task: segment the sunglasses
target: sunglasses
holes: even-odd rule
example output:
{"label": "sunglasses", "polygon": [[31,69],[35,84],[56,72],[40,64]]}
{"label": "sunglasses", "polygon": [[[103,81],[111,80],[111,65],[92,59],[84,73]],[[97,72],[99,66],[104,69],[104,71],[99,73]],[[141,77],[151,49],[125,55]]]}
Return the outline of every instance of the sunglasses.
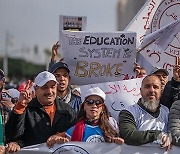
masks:
{"label": "sunglasses", "polygon": [[95,100],[89,99],[85,101],[88,106],[93,105],[95,102],[96,106],[100,107],[98,106],[102,106],[103,102],[100,100]]}

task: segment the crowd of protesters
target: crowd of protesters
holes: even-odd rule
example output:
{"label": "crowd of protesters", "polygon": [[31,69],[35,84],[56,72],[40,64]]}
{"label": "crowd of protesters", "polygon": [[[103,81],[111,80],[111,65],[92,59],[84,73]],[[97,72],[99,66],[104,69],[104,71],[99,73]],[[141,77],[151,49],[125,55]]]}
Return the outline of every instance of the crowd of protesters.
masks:
{"label": "crowd of protesters", "polygon": [[56,144],[60,144],[71,141],[92,142],[106,142],[110,143],[134,145],[134,146],[141,145],[153,142],[158,144],[163,148],[170,150],[173,144],[179,146],[180,146],[180,135],[179,131],[180,127],[180,104],[179,99],[180,95],[179,91],[180,87],[180,65],[176,64],[174,67],[172,80],[168,81],[168,70],[161,68],[154,68],[149,76],[147,75],[146,70],[142,68],[135,62],[135,70],[137,74],[137,77],[144,77],[140,88],[141,96],[137,104],[130,106],[125,110],[120,111],[118,121],[109,115],[108,107],[105,104],[106,94],[98,86],[87,90],[83,99],[80,95],[80,92],[78,88],[70,85],[70,71],[67,64],[62,61],[62,59],[56,63],[57,55],[57,51],[59,46],[58,42],[52,47],[52,56],[48,71],[42,70],[35,78],[24,83],[21,86],[5,89],[5,75],[2,69],[0,72],[0,108],[1,112],[0,123],[0,153],[10,152],[16,152],[26,146],[33,145],[46,142],[47,146],[51,149]]}

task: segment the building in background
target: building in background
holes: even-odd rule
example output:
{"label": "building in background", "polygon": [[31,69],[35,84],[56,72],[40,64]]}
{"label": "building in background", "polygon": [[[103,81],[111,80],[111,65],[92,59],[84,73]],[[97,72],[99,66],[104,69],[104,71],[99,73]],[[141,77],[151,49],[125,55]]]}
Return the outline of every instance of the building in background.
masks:
{"label": "building in background", "polygon": [[117,30],[119,31],[123,31],[126,27],[136,14],[139,11],[146,1],[147,0],[120,0],[118,1],[117,10]]}

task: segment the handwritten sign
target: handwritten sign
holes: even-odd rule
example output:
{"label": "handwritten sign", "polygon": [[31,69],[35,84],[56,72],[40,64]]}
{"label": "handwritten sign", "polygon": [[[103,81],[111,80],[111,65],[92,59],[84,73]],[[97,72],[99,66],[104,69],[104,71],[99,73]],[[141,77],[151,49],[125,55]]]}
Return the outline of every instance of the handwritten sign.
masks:
{"label": "handwritten sign", "polygon": [[137,14],[132,20],[129,24],[125,29],[125,31],[136,31],[137,33],[137,46],[138,46],[142,43],[144,36],[145,36],[150,33],[151,33],[150,26],[151,28],[151,22],[156,11],[162,0],[147,0],[147,1],[141,9]]}
{"label": "handwritten sign", "polygon": [[[144,37],[162,28],[163,27],[180,19],[180,5],[179,0],[148,0],[141,10],[136,16],[126,29],[126,30],[131,31],[133,31],[133,29],[136,29],[137,35],[137,46],[139,46],[143,41]],[[175,58],[176,56],[180,56],[180,31],[178,34],[174,35],[174,38],[165,50],[166,51],[161,51],[157,48],[157,44],[154,43],[149,46],[141,52],[146,59],[154,66],[156,66],[164,68],[168,70],[170,74],[171,77],[172,75],[173,67],[175,63]]]}
{"label": "handwritten sign", "polygon": [[96,83],[113,81],[129,79],[134,78],[135,74],[132,67],[135,60],[136,52],[136,34],[128,32],[106,33],[101,33],[79,32],[75,32],[63,31],[62,34],[63,39],[62,44],[62,49],[64,57],[64,60],[68,65],[71,71],[72,83],[80,85]]}
{"label": "handwritten sign", "polygon": [[112,116],[117,120],[118,120],[118,116],[119,112],[123,109],[125,109],[129,106],[134,104],[137,103],[138,99],[141,97],[140,90],[142,79],[143,78],[135,78],[137,79],[126,80],[122,81],[110,82],[96,84],[92,84],[88,85],[80,86],[81,92],[81,97],[83,102],[84,100],[84,94],[86,90],[92,87],[98,87],[102,89],[106,94],[106,98],[105,102]]}
{"label": "handwritten sign", "polygon": [[[175,60],[176,56],[180,56],[180,32],[174,35],[172,40],[168,45],[168,46],[165,50],[161,51],[159,49],[157,46],[156,42],[155,42],[142,51],[143,56],[147,58],[147,59],[153,66],[157,66],[162,67],[168,70],[171,76],[172,76],[173,67],[175,64]],[[164,26],[169,24],[170,23],[175,23],[177,24],[176,29],[180,27],[180,22],[179,24],[180,18],[180,5],[179,0],[164,0],[158,7],[156,12],[155,13],[153,18],[152,19],[151,25],[150,27],[151,33],[156,31],[160,29]],[[171,34],[167,35],[165,39],[164,44],[168,44],[165,42],[169,39],[170,35]]]}

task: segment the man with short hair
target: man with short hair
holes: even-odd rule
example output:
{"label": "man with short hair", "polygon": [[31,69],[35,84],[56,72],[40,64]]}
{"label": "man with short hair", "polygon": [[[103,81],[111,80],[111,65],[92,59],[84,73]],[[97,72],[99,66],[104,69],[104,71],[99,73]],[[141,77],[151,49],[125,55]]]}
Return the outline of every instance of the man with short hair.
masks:
{"label": "man with short hair", "polygon": [[179,66],[178,64],[174,66],[173,71],[173,76],[169,82],[168,80],[168,76],[169,74],[167,70],[166,69],[162,69],[161,67],[161,69],[155,68],[152,72],[152,73],[157,75],[161,81],[162,87],[162,92],[160,100],[160,104],[162,104],[170,109],[172,105],[173,101],[174,103],[175,101],[180,99],[180,80],[179,75],[180,77],[180,70],[179,72],[180,64]]}
{"label": "man with short hair", "polygon": [[124,139],[126,144],[133,145],[142,145],[148,143],[161,141],[161,146],[164,147],[170,148],[171,140],[170,142],[170,137],[165,133],[167,130],[168,115],[169,111],[165,106],[159,104],[159,102],[161,94],[161,83],[159,79],[156,75],[152,74],[147,76],[143,79],[140,91],[141,91],[142,98],[139,99],[138,103],[131,106],[126,110],[122,110],[119,115],[119,122],[120,136]]}
{"label": "man with short hair", "polygon": [[153,74],[157,75],[161,82],[161,86],[162,90],[163,91],[168,81],[168,76],[169,74],[167,70],[163,68],[154,67],[151,73],[152,74]]}
{"label": "man with short hair", "polygon": [[43,71],[37,75],[34,82],[36,86],[34,86],[36,94],[36,98],[32,98],[31,91],[32,86],[32,82],[29,81],[26,86],[25,90],[20,93],[19,99],[12,112],[6,125],[6,135],[10,143],[8,147],[8,152],[14,152],[20,149],[18,146],[22,147],[41,143],[46,142],[49,137],[54,134],[63,132],[75,124],[76,115],[72,108],[67,104],[58,100],[57,95],[57,81],[54,75],[47,71]]}
{"label": "man with short hair", "polygon": [[59,97],[60,101],[63,101],[70,105],[76,112],[78,112],[80,108],[81,102],[82,104],[81,98],[73,93],[72,90],[69,85],[70,79],[71,79],[69,74],[70,72],[70,71],[67,64],[62,62],[58,62],[50,66],[49,71],[49,72],[53,73],[56,78],[58,82],[57,89],[57,96]]}

